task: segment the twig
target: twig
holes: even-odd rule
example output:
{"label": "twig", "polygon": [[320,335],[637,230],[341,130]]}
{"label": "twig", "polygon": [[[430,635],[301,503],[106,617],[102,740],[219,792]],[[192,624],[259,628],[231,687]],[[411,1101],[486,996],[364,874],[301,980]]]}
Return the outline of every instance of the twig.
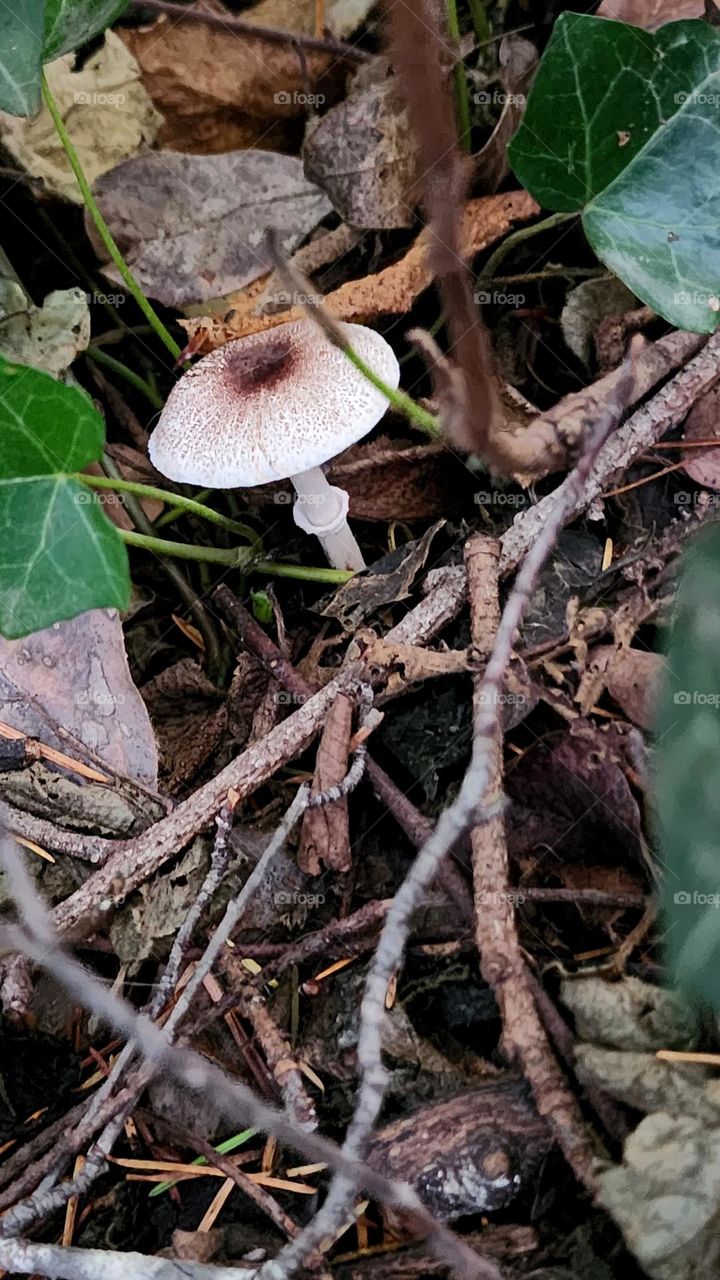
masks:
{"label": "twig", "polygon": [[[616,382],[621,375],[620,366],[604,374],[589,386],[567,395],[545,412],[527,423],[525,430],[533,445],[525,449],[524,457],[518,455],[513,471],[520,482],[537,481],[546,475],[562,469],[582,445],[582,436],[587,420],[600,412],[609,395],[615,397]],[[626,408],[646,396],[652,389],[693,356],[706,342],[704,335],[675,331],[655,342],[646,344],[638,353],[631,399]]]}
{"label": "twig", "polygon": [[474,302],[472,277],[462,257],[460,226],[464,199],[471,174],[471,164],[458,148],[455,114],[447,73],[448,42],[439,25],[442,8],[430,0],[408,0],[401,4],[389,4],[390,57],[398,77],[417,144],[419,172],[423,175],[423,206],[429,222],[430,253],[434,275],[438,278],[454,356],[464,385],[464,402],[446,425],[455,445],[495,460],[494,436],[507,417],[490,337]]}
{"label": "twig", "polygon": [[[54,1189],[48,1184],[49,1168],[31,1170],[24,1180],[25,1187],[33,1177],[39,1182],[41,1175],[46,1178],[41,1188],[25,1202],[18,1193],[18,1188],[11,1188],[4,1198],[15,1206],[3,1219],[2,1229],[7,1236],[28,1230],[38,1218],[46,1218],[70,1200],[73,1195],[86,1192],[106,1167],[106,1160],[122,1130],[125,1121],[150,1078],[150,1073],[141,1070],[129,1090],[122,1088],[123,1078],[135,1055],[135,1045],[130,1041],[118,1057],[109,1076],[93,1099],[71,1143],[61,1141],[54,1155],[53,1177],[58,1176],[71,1149],[78,1150],[91,1136],[95,1129],[104,1126],[101,1135],[89,1153],[82,1170],[73,1180]],[[162,978],[155,990],[146,1011],[148,1017],[157,1018],[177,982],[185,950],[201,916],[226,871],[229,855],[228,843],[233,803],[228,797],[217,818],[217,832],[208,874],[176,937]],[[12,875],[17,878],[22,872],[22,865],[6,847],[3,852]],[[26,897],[27,881],[15,879],[16,896],[23,902]],[[33,905],[32,895],[27,900]]]}
{"label": "twig", "polygon": [[29,1275],[35,1273],[57,1280],[253,1280],[257,1273],[254,1269],[234,1266],[214,1266],[141,1254],[136,1252],[120,1252],[37,1243],[22,1239],[0,1239],[0,1265],[8,1273]]}
{"label": "twig", "polygon": [[227,956],[224,961],[224,968],[232,982],[239,1012],[251,1025],[286,1109],[301,1129],[316,1130],[318,1122],[315,1107],[307,1091],[290,1043],[274,1021],[267,1007],[264,996],[256,987],[247,970],[234,956]]}
{"label": "twig", "polygon": [[[43,927],[42,937],[38,938],[17,926],[1,925],[0,946],[22,952],[46,969],[89,1010],[129,1039],[136,1041],[145,1061],[145,1070],[164,1070],[192,1094],[205,1094],[229,1120],[262,1129],[303,1154],[311,1161],[322,1161],[345,1175],[352,1183],[411,1217],[443,1258],[462,1275],[473,1280],[498,1280],[497,1270],[485,1268],[481,1260],[426,1210],[414,1191],[405,1184],[390,1179],[361,1161],[348,1159],[331,1141],[298,1129],[284,1114],[267,1105],[239,1081],[233,1080],[196,1052],[172,1044],[164,1031],[155,1026],[146,1016],[137,1014],[127,1002],[105,987],[87,970],[56,946]],[[34,887],[30,884],[23,894],[34,895]],[[36,910],[29,906],[28,916],[35,920]],[[0,1237],[5,1224],[0,1221]]]}
{"label": "twig", "polygon": [[228,12],[227,16],[202,8],[191,8],[183,4],[173,3],[169,0],[133,0],[135,7],[154,11],[184,21],[200,23],[220,29],[230,33],[264,40],[270,43],[294,46],[337,55],[352,61],[360,62],[372,60],[373,55],[350,43],[330,37],[322,37],[265,27],[252,22],[245,21]]}
{"label": "twig", "polygon": [[[502,1017],[502,1048],[509,1061],[521,1067],[530,1084],[539,1113],[547,1119],[573,1171],[584,1186],[594,1192],[596,1188],[593,1170],[595,1154],[587,1136],[581,1112],[552,1053],[536,1009],[515,925],[503,816],[499,815],[484,826],[475,828],[471,837],[476,909],[476,938],[482,974],[495,993]],[[499,543],[482,535],[474,535],[466,544],[465,555],[468,577],[473,644],[482,652],[501,626],[498,587]],[[487,737],[489,785],[494,793],[502,790],[502,717],[496,711],[492,737]],[[485,717],[485,694],[480,677],[476,677],[475,717],[481,733]],[[495,700],[502,705],[498,689]]]}
{"label": "twig", "polygon": [[239,893],[229,904],[193,973],[191,979],[185,986],[166,1024],[165,1030],[168,1035],[174,1034],[193,1001],[195,995],[212,969],[217,958],[240,921],[249,901],[266,876],[268,865],[282,847],[294,826],[307,807],[310,789],[304,784],[298,790],[290,806]]}
{"label": "twig", "polygon": [[[455,801],[442,812],[433,834],[419,852],[388,913],[369,972],[361,1005],[358,1051],[360,1078],[355,1109],[342,1149],[345,1158],[362,1159],[384,1098],[386,1075],[382,1062],[382,1033],[387,988],[401,963],[414,912],[441,864],[455,843],[479,822],[492,819],[499,797],[490,793],[494,745],[501,708],[500,691],[512,654],[515,637],[542,569],[565,522],[567,510],[572,508],[585,488],[593,464],[629,394],[633,372],[631,359],[627,360],[615,399],[608,401],[604,415],[593,428],[584,453],[566,482],[566,496],[549,514],[521,568],[505,608],[485,674],[478,688],[471,760]],[[278,1258],[261,1269],[261,1280],[284,1280],[300,1266],[306,1252],[343,1223],[353,1191],[352,1181],[341,1174],[333,1178],[325,1204],[298,1240],[285,1247]]]}
{"label": "twig", "polygon": [[[260,661],[271,676],[287,691],[300,698],[307,698],[314,692],[313,687],[304,680],[245,608],[225,585],[216,588],[213,598],[222,615],[236,630],[242,642]],[[366,759],[367,775],[377,795],[417,849],[421,846],[432,832],[432,825],[368,753]],[[454,867],[449,864],[441,869],[439,882],[468,919],[472,919],[472,900],[464,880]],[[402,623],[390,633],[394,636],[403,627]]]}
{"label": "twig", "polygon": [[[363,663],[352,663],[259,742],[254,743],[218,774],[168,815],[139,836],[123,842],[65,832],[51,824],[16,810],[0,808],[0,819],[15,832],[52,849],[74,853],[79,849],[86,858],[104,862],[103,869],[89,878],[84,885],[55,909],[54,922],[61,934],[79,940],[97,931],[106,915],[212,821],[229,789],[237,790],[240,800],[248,797],[281,766],[306,748],[321,726],[328,707],[340,691],[355,691],[367,676]],[[462,568],[432,571],[433,589],[386,637],[387,642],[426,643],[458,613],[465,596],[465,576]]]}
{"label": "twig", "polygon": [[501,539],[502,549],[500,571],[502,575],[510,573],[530,550],[549,519],[553,519],[556,508],[562,510],[564,522],[568,523],[589,507],[617,477],[623,473],[636,457],[684,419],[694,403],[714,385],[720,376],[720,333],[715,333],[693,359],[620,427],[611,436],[600,451],[580,490],[574,482],[572,473],[554,490],[535,505],[525,509]]}
{"label": "twig", "polygon": [[245,799],[286,763],[307,747],[321,726],[328,708],[339,691],[355,691],[366,674],[362,663],[354,663],[343,670],[321,691],[301,706],[260,741],[253,744],[166,817],[132,840],[120,842],[103,842],[103,851],[111,844],[113,852],[102,868],[91,876],[84,885],[55,909],[54,922],[60,934],[78,939],[97,931],[106,914],[122,903],[129,894],[152,875],[212,821],[229,790],[236,791],[240,800]]}

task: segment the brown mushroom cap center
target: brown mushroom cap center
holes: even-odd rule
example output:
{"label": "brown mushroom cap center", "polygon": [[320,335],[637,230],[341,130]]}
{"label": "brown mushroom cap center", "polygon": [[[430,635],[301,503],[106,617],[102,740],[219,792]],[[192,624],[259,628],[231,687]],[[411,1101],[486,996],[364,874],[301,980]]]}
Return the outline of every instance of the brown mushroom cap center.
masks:
{"label": "brown mushroom cap center", "polygon": [[292,343],[289,338],[269,332],[265,343],[246,351],[237,347],[228,353],[226,361],[226,377],[233,390],[239,395],[266,390],[279,390],[292,379],[301,357],[296,343]]}

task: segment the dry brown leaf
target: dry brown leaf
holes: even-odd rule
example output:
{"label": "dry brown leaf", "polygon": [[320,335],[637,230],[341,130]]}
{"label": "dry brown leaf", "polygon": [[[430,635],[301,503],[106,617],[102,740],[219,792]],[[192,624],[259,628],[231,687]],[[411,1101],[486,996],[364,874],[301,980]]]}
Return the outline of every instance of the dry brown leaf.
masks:
{"label": "dry brown leaf", "polygon": [[351,517],[370,520],[403,521],[444,516],[473,485],[472,477],[463,463],[440,442],[423,445],[412,445],[382,437],[367,444],[356,446],[345,455],[331,464],[328,474],[332,483],[337,484],[349,494]]}
{"label": "dry brown leaf", "polygon": [[217,747],[226,728],[227,718],[224,695],[205,676],[198,664],[192,658],[183,658],[143,686],[141,691],[153,723],[157,737],[164,783],[171,794],[175,794],[187,784]]}
{"label": "dry brown leaf", "polygon": [[[379,272],[359,280],[351,280],[326,296],[324,305],[337,319],[357,323],[369,323],[384,315],[408,313],[421,293],[432,284],[432,271],[426,259],[429,234],[423,231],[402,259]],[[513,191],[468,201],[464,211],[461,242],[464,256],[469,259],[499,239],[517,223],[527,221],[539,212],[539,206],[526,191]],[[297,307],[271,316],[260,317],[249,314],[243,309],[228,312],[224,317],[206,316],[182,322],[187,329],[194,352],[206,353],[235,338],[269,328],[302,315],[302,309]]]}
{"label": "dry brown leaf", "polygon": [[[684,439],[688,441],[717,438],[720,447],[720,420],[718,416],[720,408],[720,388],[716,387],[703,396],[693,407],[686,421],[684,435]],[[720,448],[707,450],[693,449],[683,453],[684,471],[691,479],[709,489],[720,491]],[[682,496],[677,493],[676,500]]]}
{"label": "dry brown leaf", "polygon": [[705,0],[603,0],[595,15],[653,30],[671,21],[690,18],[702,18],[705,11]]}
{"label": "dry brown leaf", "polygon": [[446,522],[440,520],[426,530],[421,537],[385,555],[362,574],[339,587],[328,602],[321,601],[315,610],[324,616],[338,619],[348,632],[354,633],[366,618],[390,604],[405,599],[410,595],[415,579],[427,560],[433,539]]}
{"label": "dry brown leaf", "polygon": [[491,136],[475,158],[475,164],[482,190],[489,192],[496,192],[510,172],[507,151],[508,143],[518,127],[524,111],[526,98],[538,60],[538,51],[531,42],[516,34],[507,34],[501,41],[498,54],[501,78],[505,95],[505,101],[500,118]]}
{"label": "dry brown leaf", "polygon": [[355,635],[353,646],[357,646],[369,668],[390,672],[385,688],[384,697],[393,698],[412,684],[449,675],[467,672],[470,668],[470,656],[465,650],[433,650],[410,644],[390,643],[378,637],[370,630],[359,630]]}
{"label": "dry brown leaf", "polygon": [[[356,519],[387,521],[408,521],[444,516],[471,494],[474,487],[472,475],[455,454],[447,450],[441,442],[419,445],[383,436],[353,447],[330,464],[327,472],[329,480],[346,491],[350,499],[349,515]],[[280,484],[255,489],[249,497],[254,510],[275,505],[278,493],[284,486]]]}
{"label": "dry brown leaf", "polygon": [[[124,30],[119,33],[140,64],[144,86],[167,120],[163,145],[194,152],[220,151],[227,141],[233,149],[252,142],[253,130],[265,131],[274,123],[305,117],[308,112],[307,94],[333,95],[342,80],[337,56],[310,50],[303,51],[302,61],[291,45],[277,45],[215,26],[185,22],[161,16],[151,26]],[[242,14],[244,20],[275,29],[313,33],[315,18],[315,0],[264,0]],[[223,6],[214,4],[215,12],[226,12]],[[244,129],[247,141],[240,141]]]}
{"label": "dry brown leaf", "polygon": [[613,645],[600,645],[590,651],[588,667],[578,691],[577,699],[584,713],[595,703],[605,687],[613,700],[625,713],[630,721],[642,728],[650,729],[654,722],[655,699],[658,683],[664,663],[660,655],[636,648],[618,648]]}
{"label": "dry brown leaf", "polygon": [[[321,807],[307,810],[304,815],[297,863],[303,872],[315,876],[320,875],[323,866],[343,874],[352,866],[347,799],[343,798]],[[341,782],[347,773],[349,742],[352,731],[353,703],[347,695],[340,693],[331,707],[326,720],[317,754],[313,785],[313,794],[320,794]]]}
{"label": "dry brown leaf", "polygon": [[19,640],[0,639],[0,720],[66,754],[74,755],[74,742],[84,745],[112,769],[152,787],[156,786],[157,762],[155,742],[147,711],[129,673],[122,626],[116,610],[94,609]]}

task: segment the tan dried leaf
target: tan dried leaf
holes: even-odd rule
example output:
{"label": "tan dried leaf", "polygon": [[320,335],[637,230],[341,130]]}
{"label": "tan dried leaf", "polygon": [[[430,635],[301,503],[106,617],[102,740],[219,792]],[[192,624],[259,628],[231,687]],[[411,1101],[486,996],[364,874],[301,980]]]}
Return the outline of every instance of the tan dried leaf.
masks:
{"label": "tan dried leaf", "polygon": [[[428,261],[429,233],[424,231],[418,237],[403,258],[378,272],[359,280],[351,280],[326,296],[325,305],[332,314],[343,321],[368,324],[384,315],[408,313],[421,293],[433,283],[433,275]],[[527,221],[539,212],[539,207],[526,191],[513,191],[468,201],[464,210],[461,241],[464,257],[470,259],[506,234],[515,224]],[[240,308],[237,313],[229,312],[223,317],[205,316],[183,322],[195,351],[206,353],[231,340],[302,316],[302,310],[296,307],[272,316],[257,317]]]}
{"label": "tan dried leaf", "polygon": [[23,290],[15,281],[0,278],[0,353],[8,360],[28,365],[45,371],[57,378],[64,374],[80,352],[85,350],[90,340],[91,323],[87,294],[76,286],[66,290],[57,290],[47,295],[41,307],[35,307]]}
{"label": "tan dried leaf", "polygon": [[[138,63],[116,34],[108,31],[102,45],[79,70],[73,70],[75,54],[67,54],[46,66],[47,80],[90,184],[124,159],[153,143],[162,120],[141,82]],[[38,115],[31,119],[19,118],[0,113],[0,137],[15,159],[32,175],[43,179],[50,191],[81,205],[82,197],[47,109],[44,105]]]}

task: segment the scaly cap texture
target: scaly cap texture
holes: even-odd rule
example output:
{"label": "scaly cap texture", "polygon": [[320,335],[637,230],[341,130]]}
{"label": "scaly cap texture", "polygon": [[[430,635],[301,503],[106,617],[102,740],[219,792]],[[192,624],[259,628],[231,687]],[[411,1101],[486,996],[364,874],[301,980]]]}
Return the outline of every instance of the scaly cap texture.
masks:
{"label": "scaly cap texture", "polygon": [[[215,488],[250,487],[286,478],[323,464],[366,435],[384,414],[388,402],[310,320],[297,320],[232,342],[203,358],[181,378],[171,392],[149,444],[149,455],[156,469],[173,481]],[[363,325],[340,325],[356,353],[393,389],[399,385],[399,366],[391,347],[380,334]]]}

